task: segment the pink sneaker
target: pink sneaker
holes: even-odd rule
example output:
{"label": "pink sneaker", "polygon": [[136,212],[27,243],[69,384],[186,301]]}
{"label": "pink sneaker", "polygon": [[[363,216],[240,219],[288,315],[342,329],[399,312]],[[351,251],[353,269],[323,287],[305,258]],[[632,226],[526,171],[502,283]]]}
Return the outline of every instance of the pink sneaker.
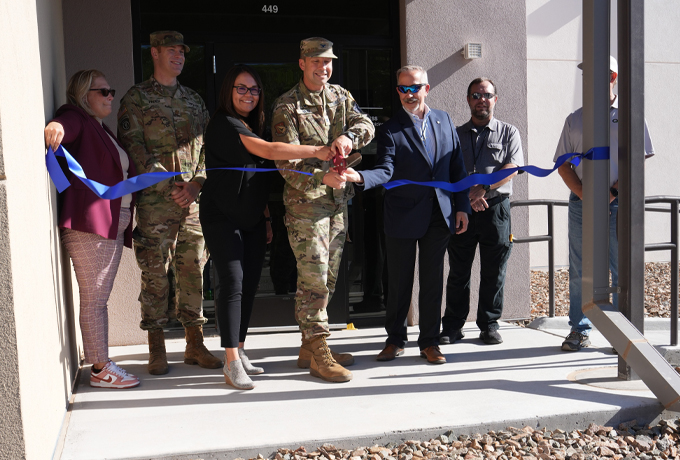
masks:
{"label": "pink sneaker", "polygon": [[91,371],[90,386],[95,387],[124,389],[138,386],[140,382],[138,377],[128,373],[124,370],[116,365],[113,361],[109,360],[102,370],[98,374]]}

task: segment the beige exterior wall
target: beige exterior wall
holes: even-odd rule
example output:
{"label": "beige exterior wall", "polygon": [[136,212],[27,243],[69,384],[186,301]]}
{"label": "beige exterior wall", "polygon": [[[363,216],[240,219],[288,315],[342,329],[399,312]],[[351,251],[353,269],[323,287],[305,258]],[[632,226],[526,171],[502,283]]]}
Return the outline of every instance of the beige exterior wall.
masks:
{"label": "beige exterior wall", "polygon": [[0,200],[0,238],[3,255],[0,259],[3,281],[1,290],[3,320],[0,326],[3,338],[9,341],[2,348],[3,373],[11,366],[12,375],[3,375],[3,384],[0,388],[4,411],[1,429],[0,458],[46,459],[52,457],[67,407],[73,378],[78,366],[78,358],[73,340],[73,318],[63,274],[55,211],[56,197],[44,167],[43,130],[46,118],[52,113],[64,88],[63,48],[61,12],[61,1],[55,0],[0,2],[0,38],[5,45],[0,51],[0,60],[4,63],[0,68],[0,152],[6,178],[0,185],[0,195],[7,200]]}
{"label": "beige exterior wall", "polygon": [[[63,6],[66,73],[67,79],[77,71],[82,69],[95,68],[104,72],[111,87],[117,90],[117,95],[113,102],[113,112],[104,121],[115,133],[116,129],[116,116],[121,98],[134,83],[134,73],[132,49],[132,23],[130,3],[126,1],[112,2],[104,0],[68,0]],[[123,255],[109,303],[109,345],[114,346],[146,343],[146,333],[138,327],[140,319],[140,305],[138,299],[140,288],[140,274],[132,249],[124,248]],[[102,27],[101,17],[102,11],[106,11],[106,23],[112,26]]]}
{"label": "beige exterior wall", "polygon": [[[401,0],[402,64],[417,64],[427,69],[431,89],[427,102],[429,106],[448,111],[457,127],[470,119],[470,112],[465,97],[468,84],[475,78],[482,76],[490,77],[496,84],[499,95],[495,114],[498,119],[515,125],[520,131],[526,161],[530,159],[526,141],[528,129],[527,114],[526,17],[524,3],[489,0],[469,0],[453,2],[438,0]],[[506,281],[504,318],[522,318],[530,315],[529,280],[529,246],[515,244],[509,263]],[[517,209],[512,212],[513,234],[525,236],[528,232],[528,211]],[[460,53],[467,42],[483,43],[483,55],[481,59],[465,60]],[[473,267],[470,321],[476,318],[477,293],[479,282],[478,259]],[[527,177],[523,175],[513,180],[513,199],[528,199]],[[488,18],[504,18],[489,26]],[[414,291],[413,305],[417,304],[417,295]]]}

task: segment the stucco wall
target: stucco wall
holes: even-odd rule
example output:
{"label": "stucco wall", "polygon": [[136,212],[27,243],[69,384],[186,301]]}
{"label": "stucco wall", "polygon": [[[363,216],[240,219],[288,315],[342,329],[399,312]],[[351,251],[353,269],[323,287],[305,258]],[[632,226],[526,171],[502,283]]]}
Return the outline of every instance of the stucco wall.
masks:
{"label": "stucco wall", "polygon": [[[0,2],[0,37],[3,43],[23,46],[4,46],[0,51],[0,61],[9,64],[0,66],[0,131],[5,179],[1,185],[6,193],[6,200],[0,200],[0,215],[5,225],[0,230],[2,242],[0,264],[4,283],[1,289],[3,320],[0,324],[3,337],[2,366],[13,366],[14,376],[4,376],[0,391],[3,404],[9,410],[3,414],[1,451],[3,458],[51,459],[56,445],[78,363],[72,339],[73,320],[62,285],[61,257],[54,211],[55,197],[44,166],[44,150],[43,131],[46,115],[54,110],[55,87],[63,86],[63,45],[61,23],[61,1],[39,0],[35,2]],[[16,356],[10,348],[15,344]],[[45,376],[49,376],[49,384],[45,384]]]}
{"label": "stucco wall", "polygon": [[[450,2],[439,0],[402,0],[402,37],[406,37],[402,50],[402,64],[414,64],[423,66],[428,70],[429,82],[432,88],[427,100],[429,106],[447,111],[457,126],[469,121],[470,113],[465,97],[468,84],[476,77],[487,76],[495,82],[499,95],[495,115],[498,119],[515,125],[519,130],[523,142],[525,161],[529,158],[527,144],[527,86],[525,10],[523,3],[488,0]],[[510,258],[506,283],[504,318],[528,317],[530,312],[529,286],[529,246],[516,244]],[[514,209],[512,215],[513,234],[528,235],[528,214],[526,210]],[[483,43],[483,55],[482,59],[465,60],[460,53],[467,42]],[[513,179],[513,199],[526,199],[528,195],[527,177],[523,175]],[[470,319],[476,319],[477,292],[479,267],[477,260],[473,269],[471,309]]]}
{"label": "stucco wall", "polygon": [[[111,87],[118,91],[113,103],[113,113],[103,121],[116,132],[116,116],[121,98],[134,83],[134,75],[132,49],[132,23],[130,2],[112,2],[104,0],[70,0],[63,5],[64,27],[64,37],[66,53],[66,74],[68,79],[77,70],[95,68],[104,72]],[[140,319],[140,305],[138,299],[140,288],[140,273],[131,249],[125,248],[109,303],[109,346],[146,343],[146,335],[138,326]],[[102,27],[101,14],[106,11],[106,22],[116,27]]]}
{"label": "stucco wall", "polygon": [[[22,421],[20,391],[18,369],[18,356],[12,283],[12,273],[8,224],[7,217],[7,206],[6,185],[4,180],[0,180],[0,255],[0,314],[0,378],[3,384],[0,388],[0,409],[4,417],[3,422],[0,426],[0,437],[3,441],[0,445],[0,458],[11,458],[20,459],[25,458],[24,439]],[[4,177],[4,168],[2,164],[3,151],[1,141],[2,135],[0,130],[0,175]]]}
{"label": "stucco wall", "polygon": [[[566,115],[582,106],[582,72],[575,67],[582,60],[582,2],[567,2],[559,0],[526,0],[527,23],[529,131],[529,141],[533,164],[550,168]],[[666,123],[668,110],[658,110],[658,96],[660,87],[667,94],[674,94],[680,87],[680,50],[669,45],[678,34],[675,26],[680,19],[680,10],[673,0],[645,1],[645,114],[657,156],[646,162],[645,195],[680,195],[674,177],[680,166],[680,158],[673,154],[671,143],[679,129],[676,125]],[[556,172],[548,178],[529,178],[530,199],[547,199],[568,200],[569,191]],[[567,208],[557,208],[555,215],[555,231],[556,265],[568,266]],[[670,241],[669,216],[655,213],[646,213],[645,243]],[[532,267],[547,267],[547,244],[535,243],[530,257]],[[545,212],[532,211],[530,228],[533,235],[545,234],[547,230]],[[612,2],[610,53],[617,58],[617,2]],[[670,252],[646,252],[646,260],[670,260]]]}

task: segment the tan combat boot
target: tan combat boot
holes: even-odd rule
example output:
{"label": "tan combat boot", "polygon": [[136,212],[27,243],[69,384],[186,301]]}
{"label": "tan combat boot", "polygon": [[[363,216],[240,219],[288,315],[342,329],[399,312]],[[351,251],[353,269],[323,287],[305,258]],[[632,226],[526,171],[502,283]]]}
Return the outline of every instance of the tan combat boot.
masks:
{"label": "tan combat boot", "polygon": [[310,365],[310,374],[314,376],[330,382],[346,382],[352,380],[352,373],[340,365],[335,361],[327,344],[324,336],[314,337],[310,342],[313,354]]}
{"label": "tan combat boot", "polygon": [[198,364],[200,367],[210,369],[216,369],[222,367],[222,361],[218,358],[212,355],[207,349],[204,344],[202,326],[185,326],[185,336],[187,344],[184,355],[184,364]]}
{"label": "tan combat boot", "polygon": [[[310,367],[311,360],[313,355],[310,340],[302,338],[302,342],[297,363],[298,368],[306,369]],[[340,366],[348,366],[354,364],[354,359],[352,355],[348,353],[336,353],[331,350],[332,357]]]}
{"label": "tan combat boot", "polygon": [[148,330],[149,357],[148,372],[153,375],[161,375],[169,373],[164,337],[164,333],[162,329]]}

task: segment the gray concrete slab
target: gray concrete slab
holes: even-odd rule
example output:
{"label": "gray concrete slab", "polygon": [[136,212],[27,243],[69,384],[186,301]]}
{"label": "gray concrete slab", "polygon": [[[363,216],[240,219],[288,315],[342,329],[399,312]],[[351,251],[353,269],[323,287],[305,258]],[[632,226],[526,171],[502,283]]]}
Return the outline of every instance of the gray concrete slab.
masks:
{"label": "gray concrete slab", "polygon": [[[661,354],[668,362],[675,366],[680,366],[680,346],[671,346],[670,322],[670,318],[645,318],[644,329],[644,336]],[[559,336],[564,337],[568,334],[570,328],[568,324],[568,317],[544,317],[533,320],[529,327]],[[609,343],[601,333],[595,327],[590,336],[592,342],[594,346],[602,348],[610,347]]]}
{"label": "gray concrete slab", "polygon": [[[259,452],[266,457],[278,447],[294,448],[303,445],[312,450],[327,441],[343,448],[414,438],[428,439],[451,429],[457,434],[502,429],[509,425],[571,429],[587,427],[590,422],[611,425],[636,418],[640,422],[649,422],[662,415],[663,408],[646,387],[605,387],[591,384],[610,379],[606,369],[616,366],[617,358],[606,344],[599,344],[574,354],[559,351],[565,330],[551,329],[552,333],[503,323],[500,329],[505,342],[491,347],[480,342],[475,324],[469,322],[464,329],[466,336],[461,342],[441,347],[448,361],[445,365],[431,365],[418,356],[416,328],[410,328],[410,342],[405,355],[385,364],[374,361],[385,340],[383,329],[346,330],[334,332],[328,342],[335,351],[355,353],[354,380],[343,384],[326,383],[295,367],[300,335],[296,333],[259,334],[248,337],[247,349],[252,362],[265,368],[266,373],[253,378],[257,386],[253,391],[238,391],[225,385],[221,372],[182,364],[183,341],[167,341],[172,370],[166,376],[151,376],[145,371],[146,346],[112,347],[111,358],[142,379],[141,386],[131,390],[96,390],[87,385],[88,372],[84,372],[72,405],[61,460],[105,458],[115,459],[154,458],[184,459],[254,457]],[[217,337],[205,342],[217,354],[221,354]],[[589,370],[595,372],[594,377],[579,373]]]}

